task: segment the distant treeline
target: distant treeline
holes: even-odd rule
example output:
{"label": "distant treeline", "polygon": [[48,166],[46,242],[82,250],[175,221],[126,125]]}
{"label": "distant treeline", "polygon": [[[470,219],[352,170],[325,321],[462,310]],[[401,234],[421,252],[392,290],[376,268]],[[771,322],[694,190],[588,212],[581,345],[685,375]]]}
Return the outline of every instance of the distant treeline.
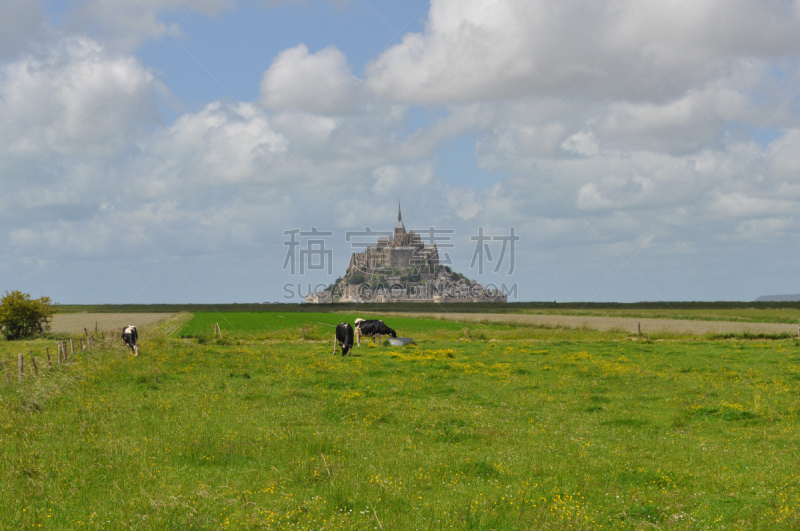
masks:
{"label": "distant treeline", "polygon": [[648,302],[626,303],[602,302],[567,302],[563,303],[549,302],[471,303],[359,303],[309,304],[296,303],[282,304],[235,303],[231,304],[157,304],[103,305],[57,305],[60,313],[94,312],[105,313],[155,313],[229,311],[258,312],[346,312],[361,311],[366,313],[387,312],[425,312],[436,313],[443,312],[466,313],[513,313],[528,310],[563,309],[568,310],[627,310],[638,309],[671,310],[754,309],[778,309],[789,308],[800,309],[800,302],[780,302],[774,301],[754,302],[721,301],[711,302],[695,301],[683,302]]}

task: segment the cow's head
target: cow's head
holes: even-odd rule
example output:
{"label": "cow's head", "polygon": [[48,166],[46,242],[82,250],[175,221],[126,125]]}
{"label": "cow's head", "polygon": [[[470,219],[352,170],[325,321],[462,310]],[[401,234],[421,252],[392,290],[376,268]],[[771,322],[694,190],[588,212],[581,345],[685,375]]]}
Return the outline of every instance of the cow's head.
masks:
{"label": "cow's head", "polygon": [[391,329],[390,334],[389,334],[391,337],[396,339],[397,338],[397,334],[396,334],[395,330]]}

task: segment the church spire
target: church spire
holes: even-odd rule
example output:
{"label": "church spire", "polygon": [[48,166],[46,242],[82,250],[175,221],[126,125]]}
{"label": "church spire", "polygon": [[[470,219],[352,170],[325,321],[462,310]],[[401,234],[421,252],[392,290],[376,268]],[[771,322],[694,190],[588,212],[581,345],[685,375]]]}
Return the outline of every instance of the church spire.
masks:
{"label": "church spire", "polygon": [[402,217],[400,205],[400,201],[398,201],[398,219],[395,228],[395,240],[403,234],[405,234],[405,228],[402,222]]}

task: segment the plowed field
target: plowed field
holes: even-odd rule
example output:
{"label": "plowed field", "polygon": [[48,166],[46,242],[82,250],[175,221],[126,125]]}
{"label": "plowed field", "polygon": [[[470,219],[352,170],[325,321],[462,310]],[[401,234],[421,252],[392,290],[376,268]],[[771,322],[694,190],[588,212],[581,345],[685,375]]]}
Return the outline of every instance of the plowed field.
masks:
{"label": "plowed field", "polygon": [[97,325],[97,331],[107,332],[112,329],[117,329],[129,325],[134,325],[140,329],[169,318],[175,314],[169,313],[75,313],[71,314],[56,314],[51,323],[51,331],[55,333],[76,333],[83,332],[85,328],[92,333]]}
{"label": "plowed field", "polygon": [[745,333],[756,334],[798,334],[798,328],[796,324],[711,321],[668,319],[557,315],[492,314],[466,313],[451,313],[421,314],[403,313],[404,317],[436,318],[450,321],[471,322],[514,323],[553,327],[584,328],[602,331],[621,330],[636,334],[640,323],[642,333],[659,333],[700,335],[709,334],[741,334]]}

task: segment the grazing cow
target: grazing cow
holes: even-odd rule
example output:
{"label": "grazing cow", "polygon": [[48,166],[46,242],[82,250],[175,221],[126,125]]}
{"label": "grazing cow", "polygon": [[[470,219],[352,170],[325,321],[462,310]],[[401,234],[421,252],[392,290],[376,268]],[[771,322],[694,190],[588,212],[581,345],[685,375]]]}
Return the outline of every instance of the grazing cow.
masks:
{"label": "grazing cow", "polygon": [[352,326],[348,323],[341,323],[336,328],[334,347],[333,354],[335,355],[337,342],[342,349],[342,356],[346,355],[353,347],[353,343],[354,331]]}
{"label": "grazing cow", "polygon": [[133,351],[135,355],[138,355],[138,347],[136,343],[138,339],[138,333],[136,327],[132,325],[127,326],[129,327],[124,328],[122,335],[123,340],[129,348]]}
{"label": "grazing cow", "polygon": [[360,348],[360,336],[373,337],[373,343],[375,343],[375,337],[377,336],[380,342],[382,335],[388,335],[394,338],[398,337],[395,331],[384,324],[382,320],[366,320],[359,318],[355,320],[355,336],[357,344]]}

